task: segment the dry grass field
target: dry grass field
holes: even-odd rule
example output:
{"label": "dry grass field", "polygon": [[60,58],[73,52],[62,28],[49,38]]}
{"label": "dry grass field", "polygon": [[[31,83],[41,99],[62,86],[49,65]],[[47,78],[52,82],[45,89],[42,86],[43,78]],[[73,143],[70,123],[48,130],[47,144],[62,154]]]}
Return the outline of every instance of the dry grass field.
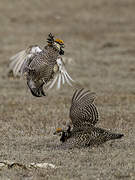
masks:
{"label": "dry grass field", "polygon": [[[135,179],[135,0],[114,0],[110,1],[106,0],[85,0],[67,1],[59,0],[55,1],[47,0],[43,1],[39,0],[33,0],[13,1],[5,0],[0,2],[0,40],[1,44],[0,49],[0,163],[6,160],[21,164],[12,166],[0,166],[0,179],[5,180],[42,180],[46,179],[65,180],[76,180],[80,179],[87,180],[131,180]],[[122,139],[108,142],[98,147],[82,149],[64,150],[52,148],[59,143],[59,137],[52,135],[56,127],[64,127],[69,120],[69,108],[73,92],[72,88],[66,85],[59,91],[52,89],[45,98],[34,98],[26,87],[24,80],[14,79],[7,77],[7,68],[10,56],[27,47],[32,44],[38,44],[42,46],[46,45],[46,36],[51,32],[59,38],[63,39],[65,43],[65,56],[73,59],[67,66],[69,74],[85,88],[89,89],[97,94],[96,104],[100,114],[100,120],[97,126],[112,130],[114,132],[122,133],[125,135]],[[57,168],[39,168],[29,167],[28,164],[33,163],[53,163]]]}

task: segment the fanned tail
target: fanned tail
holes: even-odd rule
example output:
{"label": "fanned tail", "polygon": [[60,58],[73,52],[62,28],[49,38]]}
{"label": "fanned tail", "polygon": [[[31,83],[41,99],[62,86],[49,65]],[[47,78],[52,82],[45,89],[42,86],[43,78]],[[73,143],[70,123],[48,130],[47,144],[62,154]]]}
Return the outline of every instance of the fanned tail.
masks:
{"label": "fanned tail", "polygon": [[88,101],[89,101],[89,104],[93,103],[95,98],[95,95],[97,95],[93,92],[88,91],[90,90],[85,90],[82,88],[83,89],[76,90],[74,94],[73,95],[72,99],[72,103],[81,101],[85,103]]}

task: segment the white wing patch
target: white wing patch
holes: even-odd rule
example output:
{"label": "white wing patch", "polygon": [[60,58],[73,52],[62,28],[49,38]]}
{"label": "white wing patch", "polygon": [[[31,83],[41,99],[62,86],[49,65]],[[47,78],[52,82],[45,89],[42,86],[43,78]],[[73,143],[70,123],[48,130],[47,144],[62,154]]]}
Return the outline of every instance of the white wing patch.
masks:
{"label": "white wing patch", "polygon": [[22,69],[25,65],[28,60],[35,54],[40,52],[43,50],[38,46],[30,46],[28,49],[20,51],[20,52],[10,58],[10,62],[11,61],[9,65],[9,71],[12,71],[13,72],[13,76],[15,77],[17,76],[21,76]]}
{"label": "white wing patch", "polygon": [[61,57],[60,57],[57,59],[58,71],[56,74],[54,79],[50,82],[49,83],[47,86],[49,86],[48,89],[51,89],[56,83],[57,85],[57,89],[60,89],[61,85],[61,84],[65,84],[65,82],[71,86],[72,86],[72,83],[70,82],[74,82],[74,81],[67,72],[65,68],[64,63]]}

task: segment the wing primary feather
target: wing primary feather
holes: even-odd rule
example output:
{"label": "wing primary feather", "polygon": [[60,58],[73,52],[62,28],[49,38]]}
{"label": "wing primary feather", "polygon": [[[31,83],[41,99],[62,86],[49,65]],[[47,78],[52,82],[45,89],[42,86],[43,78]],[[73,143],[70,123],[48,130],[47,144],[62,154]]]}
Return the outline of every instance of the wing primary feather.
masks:
{"label": "wing primary feather", "polygon": [[64,76],[67,83],[71,86],[72,86],[72,85],[69,80],[66,74],[64,72]]}
{"label": "wing primary feather", "polygon": [[93,112],[92,116],[93,114],[93,118],[91,119],[93,119],[92,124],[95,125],[97,123],[98,119],[98,111],[95,105],[94,104],[90,104],[91,108]]}
{"label": "wing primary feather", "polygon": [[87,99],[86,100],[90,102],[88,103],[93,103],[93,102],[95,98],[95,93],[93,92],[88,91],[90,90],[85,91],[87,90],[83,91],[85,90],[84,89],[78,90],[78,92],[76,92],[76,93],[73,97],[72,101],[79,101],[83,99]]}
{"label": "wing primary feather", "polygon": [[22,65],[26,59],[26,55],[25,55],[21,57],[20,56],[20,60],[19,58],[14,68],[14,72],[15,76],[19,75],[19,71],[20,71]]}
{"label": "wing primary feather", "polygon": [[9,64],[9,68],[12,69],[16,66],[14,65],[18,62],[18,58],[19,60],[22,55],[23,53],[24,55],[25,51],[25,50],[18,53],[10,58],[11,63]]}
{"label": "wing primary feather", "polygon": [[57,89],[60,89],[61,83],[61,74],[59,74],[57,86]]}
{"label": "wing primary feather", "polygon": [[76,91],[72,99],[72,103],[73,102],[77,101],[79,94],[85,89],[81,88],[83,89],[77,90]]}
{"label": "wing primary feather", "polygon": [[87,95],[91,93],[89,90],[87,91],[83,91],[79,94],[78,95],[77,99],[76,100],[78,101]]}
{"label": "wing primary feather", "polygon": [[67,75],[68,79],[74,82],[74,81],[67,72],[65,69],[65,74]]}
{"label": "wing primary feather", "polygon": [[23,50],[14,55],[10,58],[10,61],[14,61],[13,60],[18,58],[20,55],[25,53],[25,50]]}
{"label": "wing primary feather", "polygon": [[84,125],[93,126],[96,124],[99,118],[98,113],[98,111],[96,107],[93,102],[95,97],[95,93],[92,92],[92,94],[89,90],[79,89],[75,91],[72,98],[72,101],[70,109],[70,115],[69,115],[71,119],[73,126],[73,128],[78,128],[82,127],[82,129]]}
{"label": "wing primary feather", "polygon": [[22,59],[24,60],[20,60],[20,62],[18,64],[17,69],[17,73],[16,71],[17,75],[19,72],[21,75],[21,70],[24,63],[26,59]]}
{"label": "wing primary feather", "polygon": [[19,75],[20,67],[23,62],[24,62],[27,55],[25,51],[26,50],[24,50],[20,52],[10,58],[10,61],[12,61],[9,65],[9,70],[10,68],[13,72],[14,76],[15,76]]}
{"label": "wing primary feather", "polygon": [[77,92],[77,90],[75,90],[75,91],[72,98],[72,104],[73,102]]}
{"label": "wing primary feather", "polygon": [[18,75],[19,69],[18,67],[21,62],[24,61],[25,61],[26,55],[27,54],[21,54],[18,58],[17,63],[16,63],[14,68],[13,71],[15,76]]}
{"label": "wing primary feather", "polygon": [[49,87],[47,88],[50,89],[53,87],[57,80],[58,76],[58,73],[56,76]]}
{"label": "wing primary feather", "polygon": [[42,49],[38,46],[36,45],[32,46],[34,45],[30,46],[25,50],[23,50],[19,52],[10,58],[10,62],[11,61],[9,65],[9,70],[12,70],[13,71],[13,75],[15,76],[19,75],[20,77],[23,73],[24,72],[23,69],[25,66],[25,62],[27,65],[27,61],[29,61],[32,56],[33,55],[42,51]]}
{"label": "wing primary feather", "polygon": [[12,70],[13,70],[16,63],[17,63],[18,59],[14,59],[9,65],[9,69]]}
{"label": "wing primary feather", "polygon": [[62,72],[61,76],[62,74],[62,84],[66,83],[65,82],[65,78]]}

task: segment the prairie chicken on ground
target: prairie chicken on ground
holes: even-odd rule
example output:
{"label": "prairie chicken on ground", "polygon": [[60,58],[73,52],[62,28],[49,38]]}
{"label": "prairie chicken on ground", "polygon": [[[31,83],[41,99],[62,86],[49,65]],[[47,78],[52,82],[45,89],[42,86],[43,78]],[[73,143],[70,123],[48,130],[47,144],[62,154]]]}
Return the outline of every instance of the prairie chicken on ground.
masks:
{"label": "prairie chicken on ground", "polygon": [[72,79],[67,72],[64,65],[61,55],[65,54],[63,50],[64,46],[64,42],[62,40],[58,39],[54,39],[54,36],[50,33],[48,37],[47,42],[48,44],[42,49],[38,46],[37,45],[31,46],[27,49],[20,52],[11,58],[11,62],[9,66],[9,71],[13,72],[14,76],[20,75],[25,75],[27,80],[27,84],[33,95],[34,96],[38,97],[45,96],[45,94],[43,90],[43,85],[44,85],[48,88],[52,88],[57,81],[57,88],[59,89],[61,85],[65,83],[66,81],[69,85],[73,85],[71,83]]}
{"label": "prairie chicken on ground", "polygon": [[89,90],[87,91],[83,89],[79,90],[76,90],[72,98],[72,100],[70,110],[70,118],[72,122],[73,126],[73,128],[71,131],[71,126],[69,125],[67,130],[63,130],[60,128],[56,129],[56,132],[53,134],[60,134],[61,136],[60,141],[62,142],[61,147],[66,148],[70,148],[79,147],[77,148],[98,145],[110,140],[115,139],[121,138],[124,134],[116,134],[111,132],[107,130],[96,127],[95,126],[99,118],[98,117],[98,112],[96,106],[94,105],[95,93],[91,93]]}

